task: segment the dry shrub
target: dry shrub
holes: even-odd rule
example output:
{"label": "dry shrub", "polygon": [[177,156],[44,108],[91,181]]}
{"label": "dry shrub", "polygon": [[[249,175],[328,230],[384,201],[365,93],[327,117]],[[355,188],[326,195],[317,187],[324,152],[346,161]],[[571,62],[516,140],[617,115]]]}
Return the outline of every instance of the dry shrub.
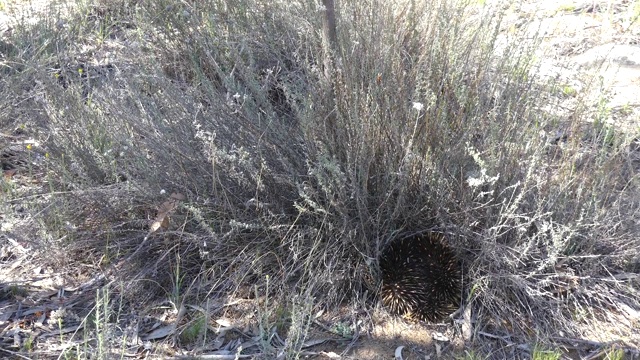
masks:
{"label": "dry shrub", "polygon": [[[611,311],[626,318],[626,308],[638,309],[637,279],[621,275],[638,272],[637,164],[629,160],[629,136],[595,130],[595,136],[584,137],[576,131],[567,142],[554,142],[550,134],[561,120],[544,111],[544,85],[536,82],[530,48],[511,47],[495,50],[502,14],[468,4],[365,1],[341,3],[335,71],[324,77],[318,9],[306,3],[247,0],[229,4],[213,0],[197,2],[138,2],[134,29],[120,31],[131,47],[117,47],[117,40],[111,40],[114,70],[105,81],[91,81],[88,92],[80,79],[63,89],[43,66],[32,67],[42,98],[36,104],[44,115],[53,192],[42,222],[44,234],[75,238],[70,247],[91,249],[97,256],[132,252],[148,233],[138,222],[153,219],[155,210],[172,191],[186,196],[164,234],[151,234],[153,240],[141,254],[153,254],[153,271],[148,270],[149,257],[139,257],[129,270],[139,277],[164,276],[172,254],[179,253],[190,275],[207,279],[206,296],[266,294],[268,279],[270,294],[285,300],[309,316],[309,302],[334,306],[376,292],[377,261],[381,248],[400,232],[430,229],[444,231],[465,264],[465,297],[476,318],[476,327],[526,336],[533,333],[543,337],[560,330],[577,337]],[[98,68],[88,52],[82,62]],[[69,48],[59,58],[78,57]],[[113,12],[114,16],[132,16],[126,12]],[[14,75],[16,85],[26,75]]]}

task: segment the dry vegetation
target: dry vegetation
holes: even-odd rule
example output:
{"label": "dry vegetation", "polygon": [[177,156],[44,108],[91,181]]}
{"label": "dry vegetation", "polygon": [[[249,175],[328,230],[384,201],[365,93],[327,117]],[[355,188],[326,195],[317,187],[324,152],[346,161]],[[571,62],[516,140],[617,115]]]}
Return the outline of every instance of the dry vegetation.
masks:
{"label": "dry vegetation", "polygon": [[[0,118],[3,154],[1,260],[8,267],[20,258],[21,265],[2,272],[0,303],[28,301],[18,293],[38,290],[20,271],[28,263],[61,276],[48,289],[65,289],[58,302],[79,315],[80,331],[37,340],[28,329],[17,328],[21,313],[12,312],[0,324],[0,348],[29,357],[108,358],[133,351],[169,356],[167,348],[154,345],[161,342],[191,354],[225,350],[235,355],[241,342],[215,333],[216,319],[230,319],[256,343],[241,352],[265,359],[299,357],[323,315],[349,313],[331,326],[343,336],[365,333],[375,317],[379,253],[397,234],[430,229],[445,233],[464,265],[463,308],[449,325],[452,335],[476,354],[496,355],[496,347],[523,344],[516,356],[529,356],[535,343],[553,347],[567,338],[605,349],[613,342],[622,347],[639,346],[640,194],[638,133],[623,132],[607,124],[606,104],[585,104],[569,119],[554,115],[556,84],[536,80],[535,42],[498,43],[503,9],[457,1],[338,1],[338,46],[333,67],[323,65],[322,8],[314,1],[210,0],[101,0],[51,6],[37,22],[18,19],[0,42]],[[72,319],[53,320],[48,307],[40,325],[51,330],[77,325]],[[142,331],[145,320],[154,317],[163,319],[165,334]],[[81,299],[86,311],[71,307],[69,299]],[[562,137],[555,137],[558,128],[571,129]],[[126,333],[136,323],[138,333]]]}

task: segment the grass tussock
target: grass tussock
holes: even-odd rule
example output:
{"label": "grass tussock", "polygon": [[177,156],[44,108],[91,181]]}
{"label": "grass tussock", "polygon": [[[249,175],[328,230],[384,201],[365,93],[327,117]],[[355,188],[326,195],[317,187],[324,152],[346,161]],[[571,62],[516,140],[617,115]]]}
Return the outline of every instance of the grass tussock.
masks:
{"label": "grass tussock", "polygon": [[[29,209],[18,223],[40,249],[41,261],[53,261],[71,268],[87,261],[102,269],[116,269],[126,283],[123,301],[168,296],[178,302],[250,297],[263,299],[257,307],[260,328],[269,333],[273,326],[290,341],[280,344],[267,335],[261,347],[267,357],[281,350],[295,358],[306,338],[311,316],[320,308],[348,304],[369,306],[378,288],[378,259],[381,249],[397,234],[431,229],[445,233],[464,265],[465,305],[472,310],[475,330],[545,340],[559,335],[582,337],[607,323],[618,329],[612,336],[624,339],[637,324],[628,311],[640,308],[637,279],[640,268],[638,162],[632,157],[634,136],[606,126],[607,111],[578,111],[572,119],[562,119],[546,110],[555,105],[550,84],[537,81],[533,44],[499,44],[502,11],[472,3],[441,1],[339,1],[337,37],[333,66],[324,71],[321,6],[310,2],[245,0],[231,2],[212,0],[192,2],[104,0],[63,6],[36,24],[17,24],[8,38],[0,69],[0,115],[4,131],[22,131],[43,144],[31,152],[29,177],[39,181],[27,190],[3,187],[10,206]],[[182,335],[183,342],[194,343],[203,336],[202,314],[195,314]],[[171,193],[181,194],[158,232],[148,230]],[[571,129],[567,138],[553,138],[559,127]]]}

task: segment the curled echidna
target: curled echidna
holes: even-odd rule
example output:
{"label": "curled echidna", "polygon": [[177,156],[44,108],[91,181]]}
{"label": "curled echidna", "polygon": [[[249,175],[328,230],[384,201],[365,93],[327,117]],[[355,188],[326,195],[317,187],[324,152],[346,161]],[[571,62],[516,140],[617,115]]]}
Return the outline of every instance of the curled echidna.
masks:
{"label": "curled echidna", "polygon": [[427,233],[399,239],[392,241],[383,252],[380,258],[380,267],[382,279],[381,297],[383,305],[387,307],[393,313],[414,319],[426,321],[438,321],[454,311],[459,303],[461,286],[461,274],[459,264],[452,250],[442,242],[443,235],[435,233]]}

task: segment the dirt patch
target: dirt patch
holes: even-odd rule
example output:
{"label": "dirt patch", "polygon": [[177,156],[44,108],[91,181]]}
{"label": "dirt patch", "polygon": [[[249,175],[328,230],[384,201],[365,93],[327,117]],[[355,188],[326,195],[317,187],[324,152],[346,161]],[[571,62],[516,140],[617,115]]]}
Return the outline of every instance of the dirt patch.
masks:
{"label": "dirt patch", "polygon": [[569,116],[580,107],[591,106],[593,110],[604,103],[606,108],[611,111],[610,123],[625,131],[636,131],[638,127],[640,84],[640,6],[636,1],[565,1],[559,2],[537,1],[525,1],[517,8],[511,8],[504,31],[506,37],[522,24],[526,24],[524,34],[531,38],[542,36],[541,46],[537,52],[539,59],[538,76],[554,79],[565,86],[566,95],[559,107],[565,109],[564,116]]}

